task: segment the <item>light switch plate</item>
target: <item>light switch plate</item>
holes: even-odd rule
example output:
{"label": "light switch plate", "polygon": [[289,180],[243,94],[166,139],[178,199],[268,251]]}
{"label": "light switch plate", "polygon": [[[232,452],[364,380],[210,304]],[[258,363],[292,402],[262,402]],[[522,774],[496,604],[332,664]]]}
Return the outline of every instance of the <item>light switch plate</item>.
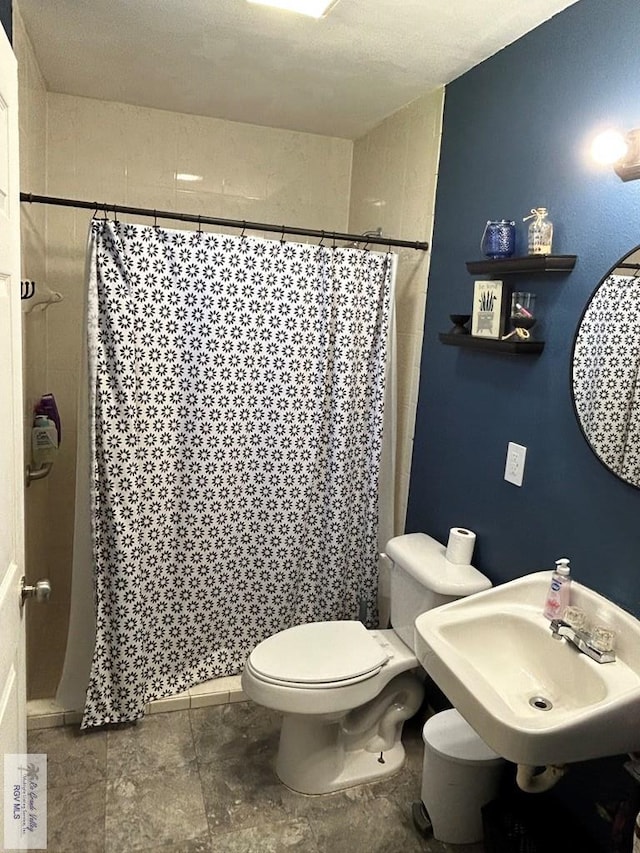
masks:
{"label": "light switch plate", "polygon": [[524,473],[527,447],[509,441],[507,452],[504,476],[505,480],[517,486],[522,486]]}

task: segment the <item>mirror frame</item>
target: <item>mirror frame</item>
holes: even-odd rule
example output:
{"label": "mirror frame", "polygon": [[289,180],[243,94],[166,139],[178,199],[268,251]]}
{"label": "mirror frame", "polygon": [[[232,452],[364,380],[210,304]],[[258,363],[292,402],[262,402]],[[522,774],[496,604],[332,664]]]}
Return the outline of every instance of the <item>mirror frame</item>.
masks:
{"label": "mirror frame", "polygon": [[585,317],[598,291],[605,281],[633,255],[638,253],[639,259],[637,264],[638,274],[638,283],[640,287],[640,243],[617,260],[600,280],[595,287],[588,299],[577,323],[571,350],[570,367],[570,387],[572,407],[580,431],[589,448],[602,466],[619,480],[631,488],[640,489],[640,483],[637,484],[627,479],[611,468],[600,456],[594,447],[586,433],[579,414],[576,403],[574,373],[575,352],[579,334]]}

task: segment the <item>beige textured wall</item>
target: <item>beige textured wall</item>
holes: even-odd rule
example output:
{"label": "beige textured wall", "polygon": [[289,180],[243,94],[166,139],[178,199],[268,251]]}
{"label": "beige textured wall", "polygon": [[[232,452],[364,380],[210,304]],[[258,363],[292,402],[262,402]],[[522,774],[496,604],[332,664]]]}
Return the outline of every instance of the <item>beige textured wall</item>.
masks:
{"label": "beige textured wall", "polygon": [[[349,225],[350,232],[361,233],[381,227],[384,234],[410,240],[431,242],[441,137],[444,88],[423,96],[389,117],[354,144]],[[397,360],[397,378],[398,426],[395,485],[395,533],[400,534],[404,532],[417,401],[422,339],[430,254],[401,248],[399,255],[396,298],[398,347]]]}

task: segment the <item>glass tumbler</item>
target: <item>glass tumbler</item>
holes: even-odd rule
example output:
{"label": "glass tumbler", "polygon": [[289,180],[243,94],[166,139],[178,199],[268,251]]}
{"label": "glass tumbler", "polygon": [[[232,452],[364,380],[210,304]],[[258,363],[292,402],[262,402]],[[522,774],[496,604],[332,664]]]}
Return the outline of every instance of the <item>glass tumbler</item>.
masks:
{"label": "glass tumbler", "polygon": [[511,308],[511,321],[514,328],[520,328],[528,330],[534,326],[536,321],[535,314],[535,306],[536,294],[528,292],[514,292],[512,295]]}

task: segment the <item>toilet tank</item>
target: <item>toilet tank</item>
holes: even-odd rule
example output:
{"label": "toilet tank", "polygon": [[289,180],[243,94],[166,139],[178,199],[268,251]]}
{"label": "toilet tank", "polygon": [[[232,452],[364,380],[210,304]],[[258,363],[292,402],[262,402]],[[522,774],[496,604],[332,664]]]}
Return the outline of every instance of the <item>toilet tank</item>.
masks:
{"label": "toilet tank", "polygon": [[412,533],[393,538],[386,545],[386,555],[392,562],[390,575],[391,623],[393,628],[408,647],[415,651],[414,622],[418,615],[430,609],[465,596],[488,589],[492,586],[491,581],[470,564],[455,564],[446,559],[446,547],[425,533]]}

